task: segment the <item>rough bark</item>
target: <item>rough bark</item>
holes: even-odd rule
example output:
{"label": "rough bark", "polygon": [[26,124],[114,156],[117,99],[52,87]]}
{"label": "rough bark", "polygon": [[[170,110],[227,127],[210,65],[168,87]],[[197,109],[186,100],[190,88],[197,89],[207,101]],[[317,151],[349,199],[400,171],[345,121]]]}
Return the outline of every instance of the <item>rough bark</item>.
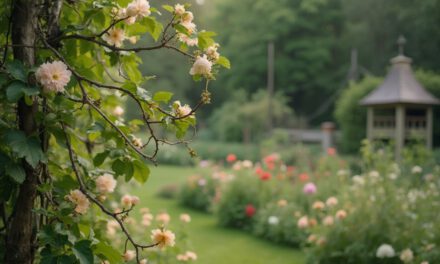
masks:
{"label": "rough bark", "polygon": [[[34,229],[34,217],[32,212],[37,191],[36,189],[37,185],[38,170],[33,168],[23,160],[23,167],[26,173],[26,178],[20,187],[18,196],[7,233],[5,263],[10,264],[29,264],[33,262],[35,247],[33,244],[35,234]],[[22,61],[26,66],[33,66],[35,63],[35,49],[28,46],[33,46],[36,40],[37,8],[35,0],[15,0],[12,16],[12,43],[15,45],[13,51],[14,59]],[[34,134],[37,130],[37,126],[35,118],[38,107],[36,100],[30,107],[23,100],[19,100],[17,112],[20,130],[24,131],[28,135]]]}

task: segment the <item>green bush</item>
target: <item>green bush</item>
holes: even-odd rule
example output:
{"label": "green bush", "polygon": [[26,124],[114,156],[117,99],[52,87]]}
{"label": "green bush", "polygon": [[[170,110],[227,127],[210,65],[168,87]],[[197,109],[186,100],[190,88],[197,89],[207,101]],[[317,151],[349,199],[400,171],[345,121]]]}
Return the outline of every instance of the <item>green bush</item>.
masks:
{"label": "green bush", "polygon": [[248,230],[252,229],[252,225],[255,218],[246,214],[246,208],[252,206],[257,213],[262,203],[261,190],[260,191],[261,184],[256,177],[242,175],[237,177],[232,181],[225,185],[222,191],[220,200],[216,206],[216,210],[215,211],[220,225],[228,227],[241,228]]}
{"label": "green bush", "polygon": [[187,179],[186,183],[182,186],[179,197],[179,200],[182,205],[198,210],[207,212],[211,210],[213,201],[219,186],[219,182],[211,177],[203,176],[192,176]]}
{"label": "green bush", "polygon": [[292,203],[290,203],[283,205],[279,202],[287,200],[281,200],[276,203],[270,203],[263,207],[258,213],[256,217],[253,230],[256,235],[273,242],[298,247],[306,240],[306,233],[297,227],[297,222],[293,220],[293,217],[299,208]]}
{"label": "green bush", "polygon": [[381,78],[373,77],[367,77],[357,83],[350,83],[349,87],[344,91],[336,103],[335,114],[336,119],[342,132],[341,143],[341,150],[345,152],[356,153],[359,148],[361,140],[366,137],[366,108],[359,105],[359,101],[380,84],[382,80]]}

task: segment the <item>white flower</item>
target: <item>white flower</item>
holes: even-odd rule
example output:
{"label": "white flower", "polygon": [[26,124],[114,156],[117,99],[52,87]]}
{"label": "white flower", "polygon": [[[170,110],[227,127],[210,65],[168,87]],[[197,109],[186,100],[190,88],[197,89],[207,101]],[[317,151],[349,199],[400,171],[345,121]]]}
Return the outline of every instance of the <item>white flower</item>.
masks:
{"label": "white flower", "polygon": [[124,113],[124,109],[120,106],[116,106],[113,111],[113,113],[115,116],[119,116],[118,117],[123,115]]}
{"label": "white flower", "polygon": [[96,184],[97,188],[100,193],[112,193],[114,190],[116,186],[117,182],[113,177],[111,174],[109,174],[105,173],[97,178],[96,180]]}
{"label": "white flower", "polygon": [[127,250],[123,255],[124,262],[125,261],[127,262],[133,260],[136,256],[136,254],[134,250]]}
{"label": "white flower", "polygon": [[148,16],[151,14],[149,2],[146,0],[135,0],[128,4],[126,14],[131,17],[136,17],[136,19],[137,19]]}
{"label": "white flower", "polygon": [[243,167],[246,168],[252,168],[253,166],[253,165],[252,161],[248,160],[244,160],[242,163]]}
{"label": "white flower", "polygon": [[276,216],[270,216],[268,219],[268,223],[271,225],[278,225],[279,223],[279,218]]}
{"label": "white flower", "polygon": [[335,197],[329,197],[326,201],[326,205],[330,207],[332,207],[338,204],[338,199]]}
{"label": "white flower", "polygon": [[174,7],[174,11],[176,15],[180,16],[184,14],[185,13],[185,9],[184,5],[178,4],[177,3]]}
{"label": "white flower", "polygon": [[413,260],[414,256],[412,250],[408,248],[408,249],[403,250],[400,255],[400,259],[405,263],[409,263]]}
{"label": "white flower", "polygon": [[193,21],[194,17],[192,12],[188,11],[187,11],[183,13],[181,17],[181,22],[184,23],[189,23]]}
{"label": "white flower", "polygon": [[198,74],[208,76],[206,75],[210,75],[212,66],[212,62],[211,62],[207,59],[206,55],[201,56],[203,57],[198,56],[191,69],[190,72],[191,75],[196,75]]}
{"label": "white flower", "polygon": [[87,211],[89,207],[90,203],[86,196],[79,190],[78,189],[70,191],[70,194],[65,197],[77,206],[75,207],[74,211],[80,214],[85,214]]}
{"label": "white flower", "polygon": [[349,171],[348,170],[340,169],[342,170],[338,170],[337,173],[338,176],[345,176],[349,174]]}
{"label": "white flower", "polygon": [[35,74],[37,81],[43,86],[43,90],[49,92],[62,92],[70,80],[71,75],[71,71],[67,69],[67,66],[63,62],[59,61],[55,61],[51,63],[44,63],[40,65]]}
{"label": "white flower", "polygon": [[148,262],[148,260],[146,259],[142,259],[141,261],[140,259],[140,264],[147,264]]}
{"label": "white flower", "polygon": [[392,246],[388,244],[383,244],[377,249],[376,253],[376,257],[381,258],[391,258],[395,256],[395,252]]}
{"label": "white flower", "polygon": [[380,177],[380,175],[378,171],[370,171],[369,173],[369,177],[373,179],[376,179]]}
{"label": "white flower", "polygon": [[215,43],[215,44],[211,46],[206,49],[206,53],[209,59],[213,61],[217,61],[219,59],[220,55],[217,51],[219,44]]}
{"label": "white flower", "polygon": [[181,22],[181,25],[185,27],[190,35],[194,33],[196,30],[196,25],[192,22]]}
{"label": "white flower", "polygon": [[103,38],[109,45],[117,47],[121,47],[126,37],[125,35],[125,31],[123,29],[115,28],[111,28],[103,37]]}
{"label": "white flower", "polygon": [[412,167],[411,171],[413,174],[417,174],[421,173],[423,169],[419,166],[416,166]]}
{"label": "white flower", "polygon": [[359,185],[363,185],[365,184],[365,180],[362,176],[356,175],[355,176],[354,175],[352,179],[354,183],[354,184]]}
{"label": "white flower", "polygon": [[140,148],[143,146],[142,140],[141,139],[134,136],[133,135],[132,143],[135,147]]}
{"label": "white flower", "polygon": [[157,244],[159,248],[163,248],[167,246],[173,247],[175,244],[175,234],[172,232],[168,230],[158,229],[156,229],[151,231],[151,238],[153,241],[153,242]]}
{"label": "white flower", "polygon": [[388,174],[389,179],[394,180],[396,180],[398,177],[399,176],[395,173],[393,172]]}
{"label": "white flower", "polygon": [[191,220],[191,218],[189,214],[181,214],[180,217],[180,221],[184,222],[185,223],[189,223]]}
{"label": "white flower", "polygon": [[196,253],[195,253],[191,251],[187,251],[186,254],[186,255],[189,261],[190,260],[197,260],[197,256]]}
{"label": "white flower", "polygon": [[182,106],[180,102],[181,101],[175,101],[173,104],[174,110],[175,108],[175,113],[177,117],[182,117],[186,116],[190,114],[192,110],[190,106],[187,104],[186,104]]}

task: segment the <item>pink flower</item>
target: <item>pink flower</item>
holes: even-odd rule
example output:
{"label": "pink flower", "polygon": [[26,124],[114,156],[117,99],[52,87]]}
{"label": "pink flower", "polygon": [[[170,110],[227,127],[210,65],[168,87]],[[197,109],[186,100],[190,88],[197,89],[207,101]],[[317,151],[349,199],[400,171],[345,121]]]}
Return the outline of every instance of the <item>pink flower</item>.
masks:
{"label": "pink flower", "polygon": [[100,193],[111,193],[113,192],[115,188],[117,183],[116,181],[111,174],[107,174],[107,173],[100,176],[96,179],[96,184],[97,188]]}
{"label": "pink flower", "polygon": [[55,61],[51,63],[43,63],[37,70],[35,74],[37,81],[43,86],[43,90],[47,92],[60,92],[64,91],[65,86],[69,83],[71,75],[71,71],[67,69],[67,66],[63,62],[59,61]]}
{"label": "pink flower", "polygon": [[327,149],[327,153],[329,156],[333,156],[336,155],[337,152],[335,148],[331,147]]}
{"label": "pink flower", "polygon": [[90,203],[86,196],[79,190],[77,189],[75,190],[70,191],[70,194],[66,196],[67,199],[76,205],[75,210],[74,208],[75,212],[76,212],[80,214],[85,214],[87,211],[89,207]]}
{"label": "pink flower", "polygon": [[300,229],[304,229],[308,227],[309,223],[308,218],[307,216],[304,216],[302,217],[298,220],[297,225]]}
{"label": "pink flower", "polygon": [[124,207],[125,208],[130,208],[135,205],[139,203],[139,198],[136,196],[132,196],[128,194],[125,194],[121,199],[121,203]]}
{"label": "pink flower", "polygon": [[316,193],[317,189],[316,185],[314,183],[310,182],[308,183],[304,186],[303,191],[306,194],[312,194]]}
{"label": "pink flower", "polygon": [[171,218],[169,214],[165,213],[161,213],[156,216],[156,221],[160,222],[165,225],[166,225],[170,222]]}

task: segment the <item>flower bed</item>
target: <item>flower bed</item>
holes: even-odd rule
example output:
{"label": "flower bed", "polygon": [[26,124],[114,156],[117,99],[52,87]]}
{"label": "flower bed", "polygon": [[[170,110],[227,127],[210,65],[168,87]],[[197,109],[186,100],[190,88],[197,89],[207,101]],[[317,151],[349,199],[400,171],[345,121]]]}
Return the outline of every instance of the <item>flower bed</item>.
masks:
{"label": "flower bed", "polygon": [[393,162],[392,156],[386,149],[375,150],[374,146],[365,143],[362,153],[363,157],[361,173],[353,176],[346,162],[332,150],[314,163],[303,166],[299,163],[296,167],[286,165],[278,154],[271,154],[255,165],[248,161],[237,161],[233,154],[227,157],[228,167],[222,170],[217,167],[199,179],[211,184],[207,192],[194,187],[186,198],[204,194],[204,208],[212,208],[221,225],[246,230],[269,241],[305,248],[310,263],[440,263],[440,213],[439,191],[440,181],[440,167],[433,165],[428,155],[423,157],[407,156],[399,166]]}

